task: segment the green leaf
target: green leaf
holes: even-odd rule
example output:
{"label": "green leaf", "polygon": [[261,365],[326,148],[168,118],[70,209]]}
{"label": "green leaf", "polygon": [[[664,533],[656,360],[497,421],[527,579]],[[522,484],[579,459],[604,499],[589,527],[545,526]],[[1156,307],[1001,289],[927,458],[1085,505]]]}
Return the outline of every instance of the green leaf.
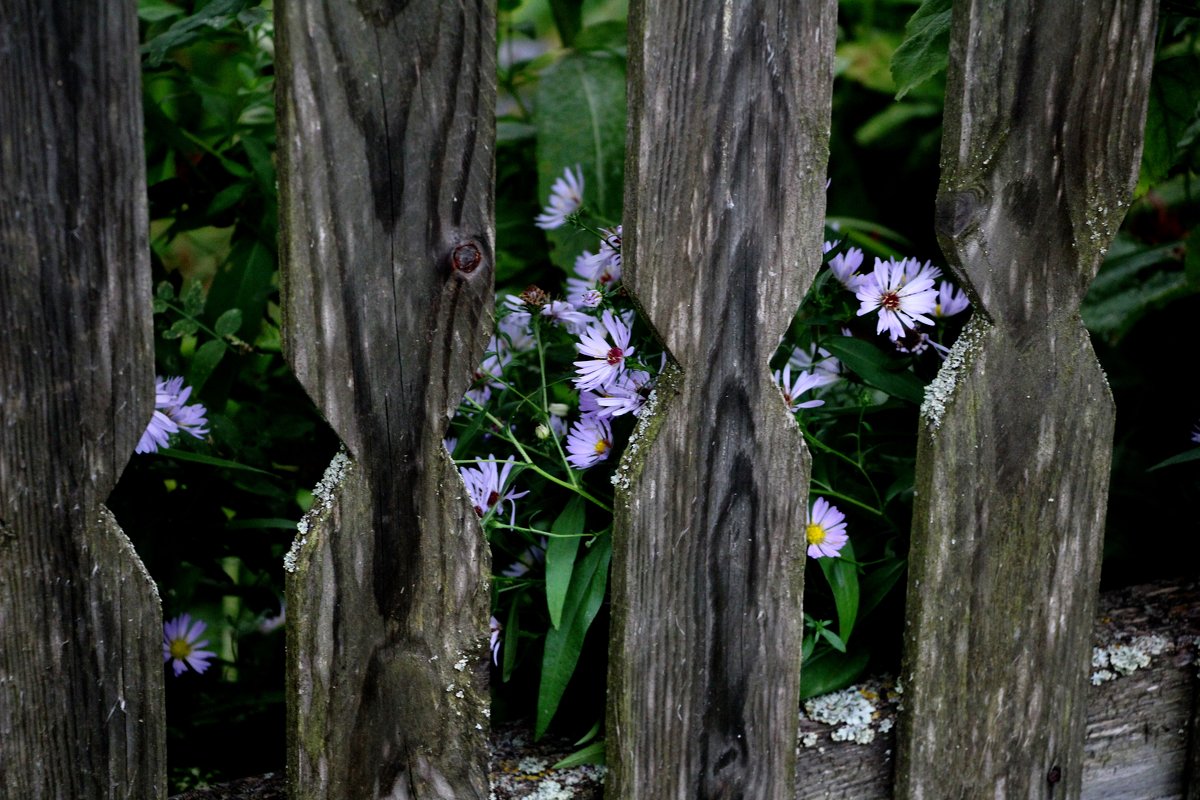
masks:
{"label": "green leaf", "polygon": [[822,628],[819,632],[822,637],[838,652],[845,653],[847,648],[845,643],[838,635],[828,628]]}
{"label": "green leaf", "polygon": [[544,649],[541,679],[538,696],[535,732],[535,739],[541,739],[552,720],[575,668],[588,630],[602,603],[607,583],[608,569],[612,551],[611,536],[604,536],[595,540],[587,554],[577,562],[564,606],[562,625],[547,632]]}
{"label": "green leaf", "polygon": [[199,324],[196,320],[189,318],[184,318],[176,321],[162,334],[164,339],[175,339],[195,334],[199,329]]}
{"label": "green leaf", "polygon": [[857,647],[845,653],[830,649],[819,652],[803,664],[801,671],[800,698],[804,699],[838,690],[849,685],[862,674],[869,660],[869,650]]}
{"label": "green leaf", "polygon": [[1147,469],[1147,472],[1156,470],[1167,466],[1199,460],[1200,460],[1200,447],[1169,458]]}
{"label": "green leaf", "polygon": [[205,217],[212,218],[218,216],[242,200],[250,187],[248,183],[240,181],[232,184],[219,192],[214,196],[205,213]]}
{"label": "green leaf", "polygon": [[584,526],[585,512],[582,497],[574,496],[552,525],[551,532],[562,535],[549,537],[546,552],[546,596],[552,627],[560,628],[562,611],[566,598]]}
{"label": "green leaf", "polygon": [[186,281],[180,298],[184,313],[193,317],[198,316],[204,311],[205,299],[204,287],[200,280],[193,279]]}
{"label": "green leaf", "polygon": [[273,477],[278,477],[273,473],[229,460],[172,448],[163,448],[156,452],[160,455],[184,461],[217,467],[256,473]]}
{"label": "green leaf", "polygon": [[520,628],[519,608],[521,604],[521,596],[513,598],[505,625],[502,643],[502,654],[501,665],[502,681],[506,683],[509,681],[516,662],[517,650],[517,643],[519,638]]}
{"label": "green leaf", "polygon": [[859,145],[867,146],[897,133],[897,129],[911,120],[938,116],[942,111],[941,106],[931,103],[897,103],[888,105],[883,111],[871,118],[859,128],[855,135],[855,140]]}
{"label": "green leaf", "polygon": [[156,286],[155,293],[155,297],[167,301],[173,301],[175,298],[175,294],[173,286],[169,281],[162,281]]}
{"label": "green leaf", "polygon": [[584,764],[604,765],[606,761],[606,749],[605,740],[599,740],[571,754],[552,765],[552,769],[564,769]]}
{"label": "green leaf", "polygon": [[1194,135],[1192,128],[1200,114],[1200,81],[1195,80],[1200,71],[1200,55],[1189,53],[1157,61],[1154,67],[1150,89],[1142,163],[1143,170],[1150,183],[1160,183],[1176,164],[1188,139]]}
{"label": "green leaf", "polygon": [[[860,597],[860,589],[852,545],[848,540],[841,552],[846,557],[820,558],[817,561],[832,591],[838,615],[838,632],[842,642],[849,642],[858,614]],[[840,649],[845,650],[844,644]]]}
{"label": "green leaf", "polygon": [[222,29],[232,23],[236,16],[249,4],[249,0],[213,0],[195,14],[176,21],[167,30],[151,39],[141,47],[141,53],[146,57],[147,65],[152,68],[160,65],[170,50],[189,44],[199,39],[206,29]]}
{"label": "green leaf", "polygon": [[626,47],[627,39],[627,23],[625,19],[618,20],[607,20],[584,28],[576,38],[574,44],[575,49],[579,51],[600,50],[621,51]]}
{"label": "green leaf", "polygon": [[270,195],[275,192],[276,180],[276,170],[267,146],[260,140],[251,136],[245,136],[241,141],[261,190],[265,194]]}
{"label": "green leaf", "polygon": [[189,366],[187,384],[193,388],[193,392],[198,394],[224,356],[228,348],[225,342],[221,340],[208,340],[195,351]]}
{"label": "green leaf", "polygon": [[1136,322],[1151,311],[1166,305],[1169,301],[1197,293],[1189,285],[1185,271],[1157,272],[1123,291],[1098,302],[1085,301],[1081,308],[1082,319],[1089,330],[1115,344],[1128,333]]}
{"label": "green leaf", "polygon": [[922,403],[925,385],[914,375],[876,346],[865,340],[841,336],[834,336],[823,340],[822,344],[852,371],[860,376],[865,383],[883,391],[893,397],[918,404]]}
{"label": "green leaf", "polygon": [[240,309],[236,308],[231,308],[220,315],[214,324],[214,329],[217,334],[221,336],[227,336],[234,335],[240,329],[242,321],[242,313]]}
{"label": "green leaf", "polygon": [[860,583],[859,618],[864,618],[872,612],[882,601],[897,583],[904,574],[907,564],[905,559],[896,559],[885,563],[863,577]]}
{"label": "green leaf", "polygon": [[[554,182],[562,176],[565,169],[580,166],[584,180],[584,207],[612,224],[619,222],[621,213],[625,141],[626,83],[625,69],[620,60],[599,54],[569,55],[544,73],[539,82],[533,119],[537,134],[538,201],[544,206]],[[568,272],[572,272],[575,258],[584,248],[597,249],[593,236],[565,227],[546,233],[555,246],[552,256],[553,261]]]}
{"label": "green leaf", "polygon": [[947,65],[952,0],[924,0],[907,23],[904,40],[892,55],[891,71],[897,90],[895,97],[898,101],[911,90],[945,69]]}
{"label": "green leaf", "polygon": [[150,23],[157,22],[175,16],[185,14],[184,10],[164,0],[138,0],[137,16],[140,20]]}
{"label": "green leaf", "polygon": [[573,46],[575,38],[582,25],[582,10],[583,0],[549,0],[550,9],[563,46],[568,47]]}

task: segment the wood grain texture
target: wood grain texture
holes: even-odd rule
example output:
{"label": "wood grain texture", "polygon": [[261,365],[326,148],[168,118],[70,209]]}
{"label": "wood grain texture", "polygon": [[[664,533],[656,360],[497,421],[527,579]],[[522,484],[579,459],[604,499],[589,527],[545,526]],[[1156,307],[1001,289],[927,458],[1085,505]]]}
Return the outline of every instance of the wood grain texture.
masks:
{"label": "wood grain texture", "polygon": [[134,4],[80,1],[51,4],[6,0],[0,6],[0,283],[0,542],[0,796],[18,798],[151,798],[165,794],[165,741],[161,614],[157,592],[128,541],[103,504],[134,448],[153,409],[153,361],[137,25]]}
{"label": "wood grain texture", "polygon": [[975,302],[975,315],[926,397],[921,416],[903,678],[907,696],[898,745],[896,797],[1079,797],[1082,773],[1089,630],[1095,607],[1111,451],[1113,402],[1077,310],[1122,216],[1137,175],[1153,45],[1154,3],[1141,0],[1103,0],[1075,3],[974,1],[954,6],[938,216],[938,237],[952,267]]}
{"label": "wood grain texture", "polygon": [[493,267],[493,135],[495,23],[492,3],[289,0],[278,5],[282,255],[285,351],[298,377],[349,449],[353,461],[326,517],[314,521],[289,584],[289,777],[293,797],[485,798],[487,794],[486,671],[489,560],[482,532],[442,442],[450,416],[467,388],[490,335]]}
{"label": "wood grain texture", "polygon": [[793,794],[808,458],[799,432],[770,376],[767,365],[820,262],[835,18],[834,3],[635,2],[631,7],[628,154],[623,252],[627,285],[676,363],[660,377],[655,411],[622,466],[615,524],[608,736],[608,798],[790,798]]}

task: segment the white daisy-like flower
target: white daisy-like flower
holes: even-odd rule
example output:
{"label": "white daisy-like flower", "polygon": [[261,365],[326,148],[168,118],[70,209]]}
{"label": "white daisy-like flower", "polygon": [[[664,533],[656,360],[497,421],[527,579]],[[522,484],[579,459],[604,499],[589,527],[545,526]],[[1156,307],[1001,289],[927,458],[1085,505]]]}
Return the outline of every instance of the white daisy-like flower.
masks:
{"label": "white daisy-like flower", "polygon": [[802,408],[809,408],[824,405],[824,400],[817,399],[800,402],[798,398],[804,393],[823,384],[822,378],[807,371],[801,371],[794,382],[791,379],[791,363],[785,365],[782,371],[774,371],[773,376],[793,414]]}
{"label": "white daisy-like flower", "polygon": [[878,310],[877,334],[887,330],[892,339],[903,337],[905,329],[915,329],[917,323],[933,325],[933,320],[926,315],[932,313],[938,292],[932,287],[935,279],[917,274],[906,280],[905,262],[876,260],[873,273],[866,276],[856,292],[856,296],[860,303],[859,316]]}
{"label": "white daisy-like flower", "polygon": [[849,538],[846,532],[845,515],[838,509],[823,498],[817,498],[814,502],[806,524],[805,533],[808,555],[814,558],[837,557]]}
{"label": "white daisy-like flower", "polygon": [[624,360],[636,351],[630,346],[631,330],[630,325],[609,310],[604,310],[602,317],[602,325],[592,325],[581,336],[576,346],[580,354],[591,358],[573,362],[579,376],[573,380],[579,390],[601,389],[614,382],[624,368]]}
{"label": "white daisy-like flower", "polygon": [[565,222],[567,217],[579,209],[583,202],[584,181],[580,165],[576,165],[574,174],[569,167],[564,170],[564,174],[553,183],[547,206],[534,220],[537,227],[547,230],[560,228]]}

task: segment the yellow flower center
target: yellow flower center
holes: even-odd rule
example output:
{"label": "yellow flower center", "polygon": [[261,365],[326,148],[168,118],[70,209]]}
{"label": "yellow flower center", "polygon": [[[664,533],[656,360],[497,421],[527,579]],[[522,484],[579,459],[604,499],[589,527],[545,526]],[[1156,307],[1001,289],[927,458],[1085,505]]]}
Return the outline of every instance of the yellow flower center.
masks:
{"label": "yellow flower center", "polygon": [[826,538],[826,533],[822,526],[814,523],[809,523],[806,528],[806,540],[809,545],[818,545],[824,542]]}
{"label": "yellow flower center", "polygon": [[605,453],[612,445],[606,440],[601,439],[597,441],[594,447],[596,453],[601,454]]}
{"label": "yellow flower center", "polygon": [[184,659],[192,654],[193,650],[192,646],[185,640],[181,638],[176,638],[171,641],[169,650],[172,657],[176,659]]}

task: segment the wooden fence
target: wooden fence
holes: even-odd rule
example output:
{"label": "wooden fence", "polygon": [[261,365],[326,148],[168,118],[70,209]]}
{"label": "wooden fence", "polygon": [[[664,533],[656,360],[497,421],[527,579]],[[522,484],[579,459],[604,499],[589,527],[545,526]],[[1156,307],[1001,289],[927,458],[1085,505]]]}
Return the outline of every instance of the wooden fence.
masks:
{"label": "wooden fence", "polygon": [[[286,351],[298,377],[347,446],[306,526],[288,582],[288,784],[293,798],[487,798],[488,551],[441,437],[482,353],[493,321],[494,3],[281,0],[277,4],[282,279]],[[767,362],[819,265],[836,12],[834,0],[632,2],[624,250],[628,286],[675,360],[660,383],[658,408],[621,471],[613,561],[607,797],[794,799],[807,452],[768,375]],[[954,9],[937,226],[944,250],[977,310],[922,406],[903,675],[907,706],[896,740],[895,797],[1079,797],[1092,621],[1095,611],[1114,406],[1077,311],[1121,218],[1136,177],[1154,38],[1153,0],[959,0]],[[134,4],[0,0],[0,514],[0,797],[161,797],[165,792],[160,614],[153,584],[103,505],[150,413],[153,370]]]}

